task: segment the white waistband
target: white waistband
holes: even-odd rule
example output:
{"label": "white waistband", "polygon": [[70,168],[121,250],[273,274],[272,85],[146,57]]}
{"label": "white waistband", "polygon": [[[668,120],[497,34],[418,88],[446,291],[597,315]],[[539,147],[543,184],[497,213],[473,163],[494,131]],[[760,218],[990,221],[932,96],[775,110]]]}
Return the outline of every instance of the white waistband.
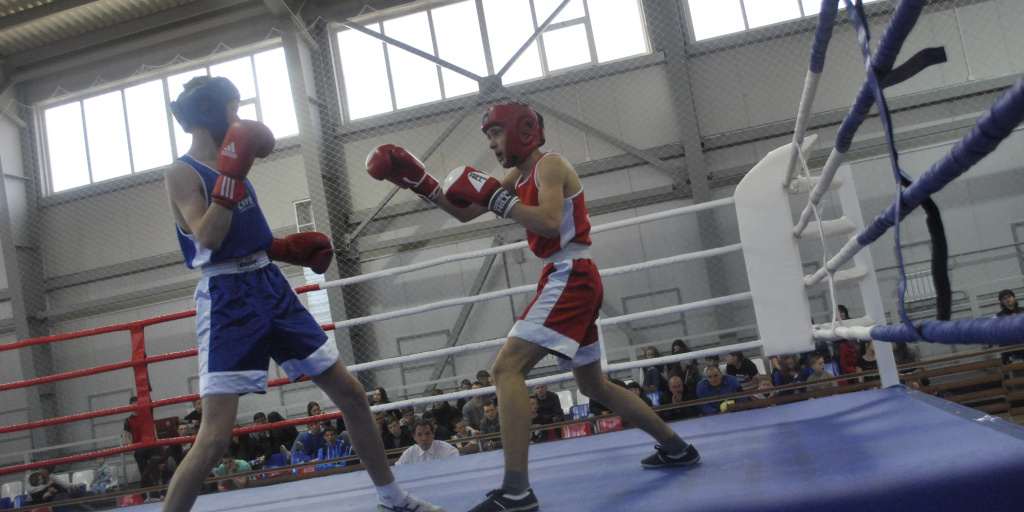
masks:
{"label": "white waistband", "polygon": [[259,251],[246,256],[216,263],[209,264],[202,267],[202,272],[205,277],[211,277],[216,275],[249,272],[266,266],[271,262],[264,251]]}
{"label": "white waistband", "polygon": [[565,247],[544,259],[545,264],[577,259],[591,259],[591,255],[589,250],[589,246],[581,243],[570,243]]}

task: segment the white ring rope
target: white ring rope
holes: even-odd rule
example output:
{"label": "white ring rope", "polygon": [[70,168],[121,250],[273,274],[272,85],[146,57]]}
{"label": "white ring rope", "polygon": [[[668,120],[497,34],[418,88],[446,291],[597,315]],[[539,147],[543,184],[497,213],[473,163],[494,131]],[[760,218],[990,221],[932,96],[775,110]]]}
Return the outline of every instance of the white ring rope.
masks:
{"label": "white ring rope", "polygon": [[[486,301],[513,295],[528,293],[536,290],[536,285],[525,285],[521,286],[472,296],[444,300],[404,309],[356,318],[333,323],[335,329],[344,328],[379,321],[393,319],[443,308]],[[600,271],[603,277],[614,276],[636,271],[654,268],[671,264],[725,254],[741,250],[740,243],[729,246],[664,258]]]}
{"label": "white ring rope", "polygon": [[[822,261],[826,261],[830,260],[827,244],[824,226],[822,219],[820,201],[809,202],[808,206],[813,205],[815,219],[821,229],[818,230],[822,249]],[[809,189],[811,184],[811,180],[810,171],[804,154],[798,149],[798,156],[801,167]],[[828,281],[831,304],[838,304],[835,286],[835,277],[833,271],[828,271]],[[836,307],[832,307],[831,324],[833,330],[837,325],[837,319],[838,311]],[[831,183],[831,176],[829,180]]]}
{"label": "white ring rope", "polygon": [[813,104],[821,74],[808,70],[800,103],[796,120],[792,145],[792,149],[787,167],[787,171],[783,181],[783,186],[788,186],[795,176],[796,170],[796,162],[801,153],[801,149],[804,139],[811,108]]}
{"label": "white ring rope", "polygon": [[[375,369],[394,365],[414,362],[467,352],[499,347],[505,343],[506,338],[500,338],[469,344],[423,352],[386,359],[361,363],[350,366],[349,370],[353,372]],[[751,299],[751,294],[747,292],[732,295],[663,308],[598,320],[598,326],[607,326],[693,310]]]}
{"label": "white ring rope", "polygon": [[[634,369],[648,366],[672,363],[730,352],[755,349],[760,349],[764,346],[760,339],[723,347],[716,347],[679,354],[674,354],[660,357],[606,365],[603,369],[604,373],[609,373]],[[470,390],[461,390],[443,394],[397,401],[377,406],[371,406],[371,411],[376,412],[388,411],[411,406],[427,405],[438,402],[456,400],[470,397],[495,394],[496,390],[495,386],[489,386]],[[571,371],[527,380],[525,385],[529,388],[538,385],[555,383],[575,379]],[[353,372],[368,368],[362,364],[350,366],[349,370]],[[503,344],[505,339],[482,342],[479,344],[489,344],[499,341]],[[401,359],[406,362],[404,357],[382,360],[382,361],[393,362]],[[433,351],[432,354],[443,351]],[[471,347],[476,345],[466,345]],[[417,356],[422,354],[413,354]]]}
{"label": "white ring rope", "polygon": [[[397,275],[444,264],[502,253],[527,247],[527,241],[523,241],[486,249],[447,256],[409,265],[391,268],[318,284],[321,290],[354,284],[381,277]],[[734,198],[729,197],[679,208],[632,218],[595,226],[591,230],[591,235],[615,229],[687,214],[695,213],[734,203]]]}
{"label": "white ring rope", "polygon": [[602,326],[615,325],[659,316],[690,311],[703,308],[727,304],[747,300],[752,298],[751,292],[743,292],[741,293],[678,305],[625,315],[599,320],[598,324]]}
{"label": "white ring rope", "polygon": [[813,214],[812,205],[817,205],[830,186],[838,169],[842,164],[845,159],[845,154],[838,152],[834,147],[819,177],[819,181],[810,193],[808,204],[801,213],[800,218],[794,229],[795,236],[800,236],[806,228]]}
{"label": "white ring rope", "polygon": [[[472,296],[439,301],[414,307],[337,322],[331,325],[337,329],[397,318],[453,306],[469,304],[513,295],[533,292],[537,285],[526,285]],[[320,289],[339,287],[381,277],[397,275],[447,263],[482,257],[527,247],[526,241],[439,258],[407,266],[388,269],[320,284]],[[453,355],[473,351],[496,348],[505,344],[506,338],[490,340],[351,365],[349,371],[358,372]],[[731,245],[601,270],[602,277],[608,277],[742,251],[742,244]],[[752,299],[751,292],[737,294],[605,319],[598,319],[599,326],[612,325]],[[735,203],[733,197],[722,199],[609,223],[594,227],[591,234],[702,211]],[[761,348],[761,341],[754,341],[727,347],[717,347],[700,351],[611,365],[605,371],[616,371],[699,358],[706,354],[717,354],[727,351]],[[370,408],[375,412],[385,411],[495,393],[495,388],[491,386],[472,390],[462,390],[440,395],[398,401]],[[526,381],[528,386],[566,381],[575,378],[570,371]]]}

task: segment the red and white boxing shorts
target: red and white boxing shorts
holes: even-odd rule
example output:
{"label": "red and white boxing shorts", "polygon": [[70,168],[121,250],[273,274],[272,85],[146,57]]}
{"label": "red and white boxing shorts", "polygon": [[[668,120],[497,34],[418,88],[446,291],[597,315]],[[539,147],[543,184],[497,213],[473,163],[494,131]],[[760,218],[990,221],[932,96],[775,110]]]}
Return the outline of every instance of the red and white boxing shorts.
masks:
{"label": "red and white boxing shorts", "polygon": [[[567,258],[549,262],[543,269],[536,296],[519,318],[509,333],[509,337],[517,337],[544,347],[559,357],[558,366],[563,370],[574,368],[599,360],[601,331],[596,323],[603,300],[603,285],[596,265],[585,250],[563,251],[558,254]],[[582,258],[570,259],[575,256],[586,256]]]}

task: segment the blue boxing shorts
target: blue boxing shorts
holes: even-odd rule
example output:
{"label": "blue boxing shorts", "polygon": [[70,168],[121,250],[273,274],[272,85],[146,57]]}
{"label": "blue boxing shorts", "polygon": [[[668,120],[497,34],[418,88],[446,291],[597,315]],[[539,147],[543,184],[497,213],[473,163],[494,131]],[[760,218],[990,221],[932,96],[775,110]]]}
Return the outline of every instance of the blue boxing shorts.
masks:
{"label": "blue boxing shorts", "polygon": [[317,376],[339,360],[339,353],[335,344],[329,342],[323,330],[300,301],[278,267],[270,263],[265,253],[259,252],[245,257],[202,266],[203,274],[195,293],[199,350],[200,396],[215,394],[236,394],[266,391],[270,358],[278,363],[292,381],[304,375]]}

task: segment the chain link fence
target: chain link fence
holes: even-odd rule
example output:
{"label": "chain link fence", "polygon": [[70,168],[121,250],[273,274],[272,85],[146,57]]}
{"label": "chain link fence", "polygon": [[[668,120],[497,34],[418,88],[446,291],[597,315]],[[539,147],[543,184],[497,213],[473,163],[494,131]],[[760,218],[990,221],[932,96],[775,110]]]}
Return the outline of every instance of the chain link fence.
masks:
{"label": "chain link fence", "polygon": [[[189,145],[165,108],[189,77],[200,74],[229,76],[242,92],[241,116],[266,122],[279,135],[275,154],[257,163],[250,177],[275,236],[313,230],[329,233],[337,249],[336,262],[323,278],[293,266],[283,268],[295,287],[522,241],[523,228],[489,214],[463,225],[409,193],[372,179],[363,171],[366,154],[382,143],[401,145],[420,157],[438,181],[462,164],[504,177],[479,128],[486,106],[511,100],[528,102],[544,117],[548,149],[567,157],[581,176],[593,225],[731,196],[736,183],[764,154],[790,141],[816,21],[814,2],[792,0],[797,16],[764,24],[759,0],[714,1],[740,7],[741,23],[715,37],[694,27],[709,2],[612,0],[465,0],[457,2],[420,2],[350,18],[323,17],[303,31],[285,27],[255,46],[217,50],[207,61],[181,61],[80,91],[57,91],[48,101],[16,106],[21,155],[4,159],[5,172],[24,175],[6,184],[11,218],[4,246],[10,320],[4,342],[122,323],[190,309],[199,273],[183,266],[160,169]],[[905,46],[906,56],[928,46],[945,46],[948,61],[888,90],[903,167],[912,177],[925,171],[1024,70],[1024,8],[1017,1],[931,1]],[[937,197],[949,234],[956,317],[995,314],[998,289],[1022,288],[1019,135],[994,156]],[[521,249],[302,296],[323,324],[535,283],[543,262]],[[331,331],[347,363],[352,364],[504,337],[532,296],[525,294]],[[742,255],[733,254],[605,279],[603,316],[610,317],[748,291]],[[758,339],[752,305],[741,303],[652,318],[603,330],[610,363],[640,359],[649,345],[667,353],[674,339],[684,339],[692,350]],[[594,235],[592,252],[599,266],[607,268],[737,243],[740,239],[730,207]],[[132,371],[128,370],[0,393],[7,425],[124,405],[135,392]],[[819,168],[865,75],[849,18],[840,13],[807,132],[820,134],[810,165]],[[130,337],[121,332],[0,353],[5,383],[123,361],[130,357]],[[358,373],[367,390],[383,386],[394,400],[424,396],[434,387],[450,391],[493,363],[496,349]],[[116,445],[124,417],[109,417],[0,436],[4,465]],[[895,194],[880,123],[872,116],[859,132],[849,157],[865,217],[883,209]],[[306,382],[242,397],[239,416],[244,425],[252,412],[278,410],[288,417],[304,416],[308,400],[330,401]],[[198,392],[195,358],[150,365],[154,400]],[[146,349],[151,356],[196,348],[195,324],[187,319],[146,328]],[[924,285],[930,257],[923,217],[911,216],[902,228],[907,271]],[[890,237],[871,248],[885,299],[895,305],[895,258]],[[897,1],[866,3],[875,39],[883,32]],[[831,319],[831,298],[812,296],[812,315],[818,323]],[[920,287],[909,304],[919,319],[929,315],[928,290]],[[821,266],[821,242],[801,246],[808,268]],[[185,416],[188,406],[157,409],[156,418]],[[544,360],[532,376],[555,373],[554,360]],[[838,296],[857,315],[852,293]],[[285,374],[273,365],[271,379]]]}

